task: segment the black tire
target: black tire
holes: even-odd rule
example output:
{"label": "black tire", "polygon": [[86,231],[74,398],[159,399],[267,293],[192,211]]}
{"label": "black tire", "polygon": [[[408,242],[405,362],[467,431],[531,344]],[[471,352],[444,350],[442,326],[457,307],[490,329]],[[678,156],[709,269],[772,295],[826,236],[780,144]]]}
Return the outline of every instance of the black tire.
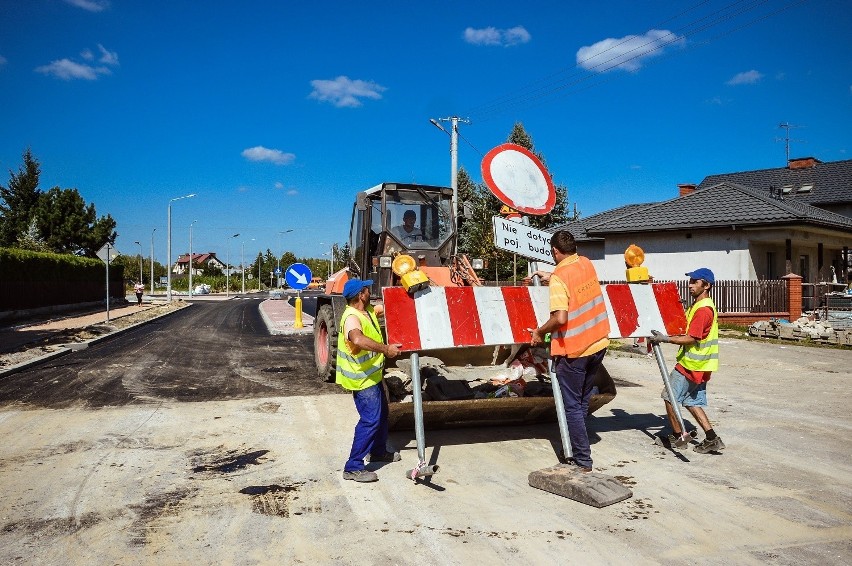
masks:
{"label": "black tire", "polygon": [[314,337],[314,354],[317,373],[320,379],[327,382],[334,382],[336,369],[337,342],[338,336],[337,327],[332,306],[327,304],[320,307],[315,318],[313,327]]}

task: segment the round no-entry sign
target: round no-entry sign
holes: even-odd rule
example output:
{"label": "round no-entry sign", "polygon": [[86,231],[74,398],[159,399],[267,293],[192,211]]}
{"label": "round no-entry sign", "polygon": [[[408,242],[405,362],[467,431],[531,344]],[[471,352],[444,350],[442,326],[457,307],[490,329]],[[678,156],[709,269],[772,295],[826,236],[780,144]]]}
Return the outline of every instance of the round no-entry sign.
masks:
{"label": "round no-entry sign", "polygon": [[550,175],[539,159],[524,147],[507,143],[494,148],[487,153],[482,162],[482,173],[484,181],[489,188],[501,202],[521,212],[536,215],[544,215],[551,211],[555,203],[556,194]]}

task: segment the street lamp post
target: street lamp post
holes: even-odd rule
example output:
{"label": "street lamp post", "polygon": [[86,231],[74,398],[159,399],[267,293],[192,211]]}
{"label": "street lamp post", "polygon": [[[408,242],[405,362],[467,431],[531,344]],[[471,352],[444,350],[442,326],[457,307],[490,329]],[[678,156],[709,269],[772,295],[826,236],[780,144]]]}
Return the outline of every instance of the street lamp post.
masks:
{"label": "street lamp post", "polygon": [[142,246],[140,242],[138,241],[133,242],[138,245],[139,245],[140,252],[139,257],[139,283],[141,284],[143,283],[142,278],[142,271],[143,267],[142,260]]}
{"label": "street lamp post", "polygon": [[152,231],[151,241],[150,264],[150,281],[151,293],[153,296],[154,290],[154,265],[153,267],[154,261],[154,234],[156,231],[156,227]]}
{"label": "street lamp post", "polygon": [[240,234],[238,233],[228,238],[227,250],[226,269],[226,297],[229,297],[229,293],[230,289],[229,284],[229,276],[231,268],[230,263],[230,240],[239,236]]}
{"label": "street lamp post", "polygon": [[[241,240],[241,262],[242,284],[242,293],[245,294],[245,275],[244,252],[244,248],[245,240]],[[255,241],[255,238],[253,238],[249,241]]]}
{"label": "street lamp post", "polygon": [[171,292],[171,203],[178,200],[194,197],[197,195],[195,193],[187,195],[181,197],[177,197],[169,200],[168,207],[167,245],[167,302],[171,302],[172,295]]}
{"label": "street lamp post", "polygon": [[283,253],[281,247],[281,235],[286,233],[293,232],[292,228],[287,230],[278,232],[279,239],[278,242],[278,252],[279,250],[277,261],[277,272],[280,273],[280,263],[281,257]]}
{"label": "street lamp post", "polygon": [[193,264],[192,238],[193,232],[193,226],[198,220],[193,220],[189,227],[189,244],[188,267],[189,272],[188,279],[188,298],[192,299],[192,286]]}

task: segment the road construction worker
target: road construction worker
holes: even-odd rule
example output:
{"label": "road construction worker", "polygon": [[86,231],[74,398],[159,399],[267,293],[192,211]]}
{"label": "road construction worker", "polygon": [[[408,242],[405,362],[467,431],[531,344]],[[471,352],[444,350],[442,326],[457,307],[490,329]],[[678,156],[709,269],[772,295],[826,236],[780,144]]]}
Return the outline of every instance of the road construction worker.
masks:
{"label": "road construction worker", "polygon": [[359,416],[349,457],[344,467],[343,478],[360,482],[371,482],[379,480],[376,473],[365,468],[365,459],[369,456],[370,462],[393,462],[401,460],[399,452],[387,452],[388,426],[388,406],[382,382],[384,357],[393,358],[400,354],[399,345],[385,345],[376,312],[370,304],[371,280],[350,279],[344,286],[343,295],[348,303],[340,320],[336,364],[336,383],[352,393]]}
{"label": "road construction worker", "polygon": [[[708,293],[715,280],[713,272],[707,268],[700,268],[686,274],[689,278],[689,291],[694,301],[686,312],[687,320],[687,334],[668,337],[654,330],[651,342],[667,342],[681,346],[677,354],[677,363],[670,374],[670,381],[675,401],[686,408],[696,420],[706,435],[706,439],[692,449],[699,453],[717,452],[726,448],[721,438],[715,432],[703,408],[707,406],[706,385],[713,371],[718,369],[719,356],[718,339],[718,316],[716,306]],[[664,400],[667,414],[674,433],[665,438],[673,447],[682,448],[689,444],[690,439],[683,433],[665,387],[660,395]]]}
{"label": "road construction worker", "polygon": [[551,333],[551,358],[560,391],[554,390],[554,394],[562,394],[572,452],[569,462],[577,466],[580,472],[591,472],[593,463],[585,420],[596,374],[603,361],[609,343],[608,336],[610,328],[601,288],[594,267],[588,258],[578,255],[574,238],[569,232],[560,230],[551,235],[551,252],[558,265],[549,277],[550,317],[541,327],[532,330],[531,346],[542,344],[546,334]]}

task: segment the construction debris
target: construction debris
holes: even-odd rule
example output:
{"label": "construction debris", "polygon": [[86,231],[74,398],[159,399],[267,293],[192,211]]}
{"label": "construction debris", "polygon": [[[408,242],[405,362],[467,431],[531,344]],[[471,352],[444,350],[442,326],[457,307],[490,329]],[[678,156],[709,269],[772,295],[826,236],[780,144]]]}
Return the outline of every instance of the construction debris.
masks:
{"label": "construction debris", "polygon": [[852,346],[852,329],[837,329],[818,320],[813,316],[802,316],[794,322],[772,319],[768,321],[758,321],[749,326],[749,335],[758,337],[791,340],[808,340],[819,343]]}
{"label": "construction debris", "polygon": [[582,473],[576,465],[559,464],[555,466],[531,472],[528,477],[528,482],[530,486],[599,508],[619,502],[632,497],[632,491],[613,477],[595,472]]}

